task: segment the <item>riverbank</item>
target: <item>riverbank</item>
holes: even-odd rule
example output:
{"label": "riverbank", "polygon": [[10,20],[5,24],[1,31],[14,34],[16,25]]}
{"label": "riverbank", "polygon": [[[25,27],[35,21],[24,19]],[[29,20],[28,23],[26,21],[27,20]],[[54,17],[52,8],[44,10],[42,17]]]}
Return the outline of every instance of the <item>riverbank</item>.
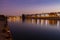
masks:
{"label": "riverbank", "polygon": [[0,19],[0,40],[12,40],[12,36],[9,28],[7,24],[6,25],[6,21],[1,21]]}

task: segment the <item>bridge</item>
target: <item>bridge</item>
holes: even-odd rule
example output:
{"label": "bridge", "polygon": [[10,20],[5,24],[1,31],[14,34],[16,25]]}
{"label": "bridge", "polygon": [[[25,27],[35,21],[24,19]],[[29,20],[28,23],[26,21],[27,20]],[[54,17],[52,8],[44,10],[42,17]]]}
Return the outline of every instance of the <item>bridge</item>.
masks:
{"label": "bridge", "polygon": [[28,18],[39,19],[60,19],[60,12],[53,12],[51,13],[46,13],[34,14],[25,14],[25,17]]}
{"label": "bridge", "polygon": [[[46,13],[34,14],[21,14],[25,16],[25,18],[30,19],[60,19],[60,12],[54,12],[50,13]],[[21,16],[9,16],[8,18],[13,20],[14,19],[21,19],[23,17]]]}

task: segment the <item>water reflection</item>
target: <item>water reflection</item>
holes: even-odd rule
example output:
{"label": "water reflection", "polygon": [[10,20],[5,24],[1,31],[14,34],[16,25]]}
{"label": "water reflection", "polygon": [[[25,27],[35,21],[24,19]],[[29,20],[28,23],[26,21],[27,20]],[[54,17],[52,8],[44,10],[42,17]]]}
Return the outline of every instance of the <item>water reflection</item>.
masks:
{"label": "water reflection", "polygon": [[18,21],[16,22],[22,21],[22,18],[18,17],[9,17],[7,20],[7,21],[11,22],[15,22]]}
{"label": "water reflection", "polygon": [[28,23],[36,25],[34,24],[36,24],[40,26],[40,27],[43,26],[45,28],[51,28],[59,30],[60,28],[60,20],[50,20],[38,19],[25,19],[25,23],[26,23],[30,24]]}
{"label": "water reflection", "polygon": [[[35,24],[46,25],[55,25],[59,26],[60,22],[60,20],[49,20],[37,19],[25,19],[25,22]],[[16,17],[18,18],[9,18],[8,21],[14,22],[18,21],[19,22],[23,22],[22,18]]]}
{"label": "water reflection", "polygon": [[[19,39],[23,37],[25,37],[23,39],[26,37],[26,38],[29,37],[30,38],[30,35],[32,39],[33,37],[36,38],[37,37],[38,38],[37,35],[39,36],[39,38],[41,37],[42,38],[44,37],[44,38],[48,38],[49,39],[49,38],[55,39],[55,38],[58,39],[60,37],[60,20],[26,19],[23,21],[22,18],[16,18],[14,19],[14,18],[10,18],[10,19],[8,19],[9,22],[8,24],[9,24],[10,28],[14,37],[15,37],[15,39]],[[14,23],[12,23],[13,21]],[[17,24],[16,22],[18,22]],[[19,23],[22,22],[22,23]],[[26,36],[28,36],[26,37]],[[36,37],[35,37],[36,36]],[[47,36],[47,37],[46,37]]]}
{"label": "water reflection", "polygon": [[26,19],[25,21],[29,23],[37,24],[46,25],[57,25],[58,24],[59,26],[59,20],[49,20],[37,19]]}
{"label": "water reflection", "polygon": [[57,20],[50,20],[47,22],[51,25],[56,25],[57,24]]}
{"label": "water reflection", "polygon": [[[32,23],[32,19],[25,19],[25,22],[30,23]],[[22,22],[23,22],[23,21],[22,20]]]}
{"label": "water reflection", "polygon": [[60,20],[49,20],[37,19],[26,19],[25,22],[35,24],[39,24],[37,25],[44,26],[54,28],[60,29],[59,28],[60,24]]}

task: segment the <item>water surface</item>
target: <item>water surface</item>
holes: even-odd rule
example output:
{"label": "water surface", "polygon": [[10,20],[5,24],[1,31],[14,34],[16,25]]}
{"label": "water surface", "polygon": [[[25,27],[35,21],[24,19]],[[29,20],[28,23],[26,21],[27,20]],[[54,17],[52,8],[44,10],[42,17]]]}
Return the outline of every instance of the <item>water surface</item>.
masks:
{"label": "water surface", "polygon": [[60,20],[50,20],[36,19],[25,19],[25,21],[21,21],[23,20],[20,18],[16,19],[8,19],[8,24],[10,28],[12,34],[14,38],[14,40],[19,40],[17,39],[26,40],[60,40]]}

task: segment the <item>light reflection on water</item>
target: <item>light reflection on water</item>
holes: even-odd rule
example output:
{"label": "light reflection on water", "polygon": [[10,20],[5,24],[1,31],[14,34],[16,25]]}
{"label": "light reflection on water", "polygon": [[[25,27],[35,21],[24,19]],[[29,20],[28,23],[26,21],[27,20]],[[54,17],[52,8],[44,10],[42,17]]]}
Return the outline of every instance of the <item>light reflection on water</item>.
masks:
{"label": "light reflection on water", "polygon": [[60,20],[49,20],[37,19],[25,19],[25,21],[23,22],[22,19],[23,18],[9,18],[8,21],[11,22],[21,22],[22,23],[26,22],[26,23],[35,24],[42,26],[46,26],[54,28],[58,28],[59,29],[60,24]]}
{"label": "light reflection on water", "polygon": [[[10,19],[12,18],[8,19],[9,25],[12,32],[16,40],[18,38],[19,39],[23,37],[24,36],[23,40],[25,38],[27,38],[32,37],[30,38],[34,37],[35,40],[35,36],[37,39],[39,37],[40,38],[44,39],[42,38],[53,39],[60,39],[60,20],[49,20],[37,19],[25,19],[25,21],[22,21],[22,18],[16,18],[18,19],[15,18]],[[16,24],[16,22],[17,22],[17,23]],[[49,28],[50,28],[50,29],[49,30]],[[38,37],[37,37],[37,36],[38,36]]]}
{"label": "light reflection on water", "polygon": [[[60,22],[60,20],[50,20],[38,19],[25,19],[25,21],[24,22],[29,23],[36,24],[47,25],[55,25],[59,26]],[[12,18],[14,19],[9,18],[8,21],[11,22],[23,22],[22,20],[22,18]]]}

